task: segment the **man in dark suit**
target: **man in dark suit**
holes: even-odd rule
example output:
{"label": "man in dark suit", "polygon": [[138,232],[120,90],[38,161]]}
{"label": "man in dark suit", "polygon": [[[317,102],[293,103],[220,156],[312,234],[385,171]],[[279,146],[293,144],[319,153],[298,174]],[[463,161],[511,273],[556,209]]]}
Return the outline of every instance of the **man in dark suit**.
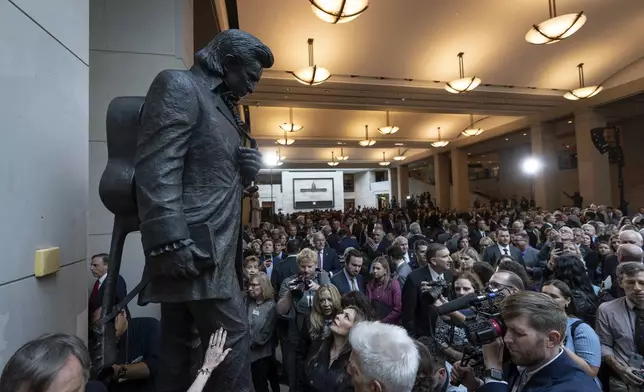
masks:
{"label": "man in dark suit", "polygon": [[317,269],[326,271],[330,273],[335,274],[342,269],[336,250],[330,247],[326,247],[326,241],[325,236],[320,232],[318,232],[313,235],[313,250],[317,253],[318,259]]}
{"label": "man in dark suit", "polygon": [[296,239],[294,240],[289,240],[286,245],[286,249],[287,257],[279,261],[274,267],[271,277],[271,283],[274,289],[276,300],[277,302],[280,287],[281,287],[283,280],[298,273],[297,255],[300,250],[300,241]]}
{"label": "man in dark suit", "polygon": [[403,310],[402,319],[403,326],[411,336],[417,338],[421,336],[430,336],[438,315],[435,311],[429,311],[433,304],[425,302],[421,297],[421,287],[423,282],[436,282],[442,280],[449,283],[452,281],[452,275],[449,269],[449,265],[451,261],[449,249],[441,244],[433,243],[428,246],[427,252],[428,266],[413,270],[407,277],[402,292],[402,306]]}
{"label": "man in dark suit", "polygon": [[[89,302],[88,311],[89,315],[98,308],[102,306],[102,301],[106,285],[104,283],[107,277],[109,258],[108,254],[104,253],[100,253],[92,256],[91,259],[90,270],[92,274],[96,279],[89,297]],[[127,286],[123,277],[120,274],[118,277],[115,296],[122,299],[127,295]]]}
{"label": "man in dark suit", "polygon": [[341,295],[353,291],[358,291],[364,294],[365,292],[364,279],[360,274],[363,263],[363,259],[361,251],[354,249],[348,251],[345,262],[345,267],[331,278],[331,283],[335,285]]}
{"label": "man in dark suit", "polygon": [[270,68],[274,61],[271,50],[254,36],[237,29],[229,29],[220,33],[205,47],[195,54],[195,65],[189,70],[164,70],[154,79],[142,106],[134,166],[136,175],[135,186],[141,236],[146,262],[144,278],[150,281],[139,295],[139,304],[161,303],[161,341],[158,392],[186,391],[191,384],[190,359],[186,344],[193,326],[197,326],[204,347],[208,346],[210,335],[222,327],[227,331],[226,348],[233,349],[206,385],[206,391],[247,391],[253,389],[250,373],[248,318],[240,295],[241,261],[241,209],[244,190],[255,180],[263,161],[237,110],[238,101],[252,92],[260,79],[264,68]]}
{"label": "man in dark suit", "polygon": [[475,229],[470,230],[469,236],[471,244],[476,250],[480,252],[480,241],[481,239],[489,236],[489,232],[485,229],[487,228],[485,220],[480,216],[476,221],[476,225],[477,225]]}
{"label": "man in dark suit", "polygon": [[347,229],[341,227],[338,231],[338,235],[340,239],[337,248],[338,253],[343,255],[346,249],[349,248],[359,249],[359,246],[355,238],[349,237],[349,233]]}
{"label": "man in dark suit", "polygon": [[[464,387],[479,392],[507,392],[511,391],[534,392],[538,391],[559,392],[572,392],[577,391],[600,392],[600,388],[591,377],[574,362],[562,346],[567,330],[567,314],[556,305],[553,299],[541,293],[529,291],[521,291],[507,297],[500,305],[501,316],[507,327],[507,331],[502,338],[484,346],[483,353],[486,370],[485,380],[475,378],[471,368],[462,366],[457,362],[453,369],[453,377],[461,380]],[[504,373],[504,345],[508,350],[511,362]]]}
{"label": "man in dark suit", "polygon": [[493,266],[496,266],[501,256],[509,256],[519,263],[523,263],[520,250],[510,244],[511,237],[508,229],[499,228],[497,231],[497,244],[490,246],[484,251],[483,260]]}

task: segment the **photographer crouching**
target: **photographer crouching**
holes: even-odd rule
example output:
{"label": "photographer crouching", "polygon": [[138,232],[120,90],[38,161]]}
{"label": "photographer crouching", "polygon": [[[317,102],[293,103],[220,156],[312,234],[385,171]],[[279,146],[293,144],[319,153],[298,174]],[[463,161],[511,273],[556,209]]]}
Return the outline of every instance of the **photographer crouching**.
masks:
{"label": "photographer crouching", "polygon": [[[588,392],[601,391],[594,380],[575,364],[562,347],[567,327],[567,315],[548,295],[529,291],[520,291],[505,298],[500,305],[501,334],[503,337],[483,346],[483,356],[485,367],[485,379],[476,378],[471,367],[455,364],[451,376],[453,380],[457,380],[470,391],[487,392],[531,392],[535,391],[564,392],[581,391]],[[505,347],[511,360],[509,364],[504,363]]]}
{"label": "photographer crouching", "polygon": [[277,314],[284,319],[288,320],[289,324],[286,338],[281,340],[282,352],[286,369],[289,379],[289,388],[293,391],[298,390],[297,365],[295,350],[298,344],[304,322],[309,315],[313,306],[313,301],[315,293],[320,286],[330,284],[330,279],[327,272],[317,270],[317,253],[309,249],[304,249],[297,255],[298,273],[287,278],[282,283],[279,293],[279,299],[276,305]]}

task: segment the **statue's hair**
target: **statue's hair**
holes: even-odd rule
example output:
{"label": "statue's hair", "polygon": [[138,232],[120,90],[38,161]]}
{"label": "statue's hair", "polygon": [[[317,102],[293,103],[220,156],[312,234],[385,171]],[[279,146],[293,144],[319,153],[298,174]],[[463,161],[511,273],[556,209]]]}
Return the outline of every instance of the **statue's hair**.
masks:
{"label": "statue's hair", "polygon": [[223,75],[222,60],[228,55],[233,55],[238,65],[245,65],[250,64],[254,61],[258,61],[263,68],[271,68],[274,62],[274,58],[271,50],[256,37],[244,31],[235,29],[229,29],[220,33],[209,43],[195,54],[195,62],[210,71],[219,76]]}

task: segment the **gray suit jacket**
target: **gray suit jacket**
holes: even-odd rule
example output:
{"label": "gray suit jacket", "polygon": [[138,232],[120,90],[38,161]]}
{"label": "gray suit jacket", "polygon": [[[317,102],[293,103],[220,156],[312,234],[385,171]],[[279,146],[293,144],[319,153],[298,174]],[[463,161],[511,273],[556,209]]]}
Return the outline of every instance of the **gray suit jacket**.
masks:
{"label": "gray suit jacket", "polygon": [[401,288],[405,286],[404,285],[408,275],[412,272],[412,268],[407,262],[403,262],[394,272],[394,279],[398,280],[399,283]]}
{"label": "gray suit jacket", "polygon": [[525,251],[522,257],[524,263],[526,267],[535,268],[533,267],[538,267],[539,259],[539,250],[536,249],[529,246]]}
{"label": "gray suit jacket", "polygon": [[154,277],[139,297],[139,302],[179,302],[208,299],[227,299],[239,293],[235,264],[239,248],[243,187],[237,160],[237,150],[244,142],[232,114],[223,101],[216,88],[223,83],[219,78],[206,73],[196,64],[190,71],[166,70],[157,75],[148,92],[142,109],[135,164],[135,183],[143,247],[146,252],[183,239],[192,239],[200,249],[209,253],[216,268],[205,269],[198,278],[193,280],[174,280],[164,277]]}

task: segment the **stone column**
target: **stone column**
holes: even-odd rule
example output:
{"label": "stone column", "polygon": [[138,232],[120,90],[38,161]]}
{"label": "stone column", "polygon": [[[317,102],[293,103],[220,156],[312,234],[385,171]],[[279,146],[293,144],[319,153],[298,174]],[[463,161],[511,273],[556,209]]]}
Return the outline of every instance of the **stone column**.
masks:
{"label": "stone column", "polygon": [[552,211],[561,206],[561,200],[560,189],[555,185],[558,173],[558,162],[556,148],[556,137],[554,127],[552,123],[542,122],[531,126],[531,132],[532,156],[543,164],[541,169],[533,175],[534,198],[536,206]]}
{"label": "stone column", "polygon": [[593,128],[606,126],[606,122],[605,118],[595,111],[588,110],[575,113],[575,131],[576,137],[579,183],[579,191],[583,199],[583,204],[588,205],[592,203],[604,205],[613,205],[611,193],[611,175],[608,154],[601,155],[597,150],[592,142],[590,133]]}
{"label": "stone column", "polygon": [[459,212],[465,211],[469,209],[471,204],[471,199],[469,183],[468,161],[467,154],[463,149],[453,149],[451,153],[452,181],[453,185],[453,199],[452,208]]}
{"label": "stone column", "polygon": [[442,209],[451,209],[450,186],[450,178],[449,180],[450,168],[449,155],[445,152],[440,154],[434,155],[434,162],[435,192],[436,204]]}
{"label": "stone column", "polygon": [[397,167],[397,197],[402,206],[406,201],[407,196],[409,196],[409,169],[407,165],[402,165]]}

